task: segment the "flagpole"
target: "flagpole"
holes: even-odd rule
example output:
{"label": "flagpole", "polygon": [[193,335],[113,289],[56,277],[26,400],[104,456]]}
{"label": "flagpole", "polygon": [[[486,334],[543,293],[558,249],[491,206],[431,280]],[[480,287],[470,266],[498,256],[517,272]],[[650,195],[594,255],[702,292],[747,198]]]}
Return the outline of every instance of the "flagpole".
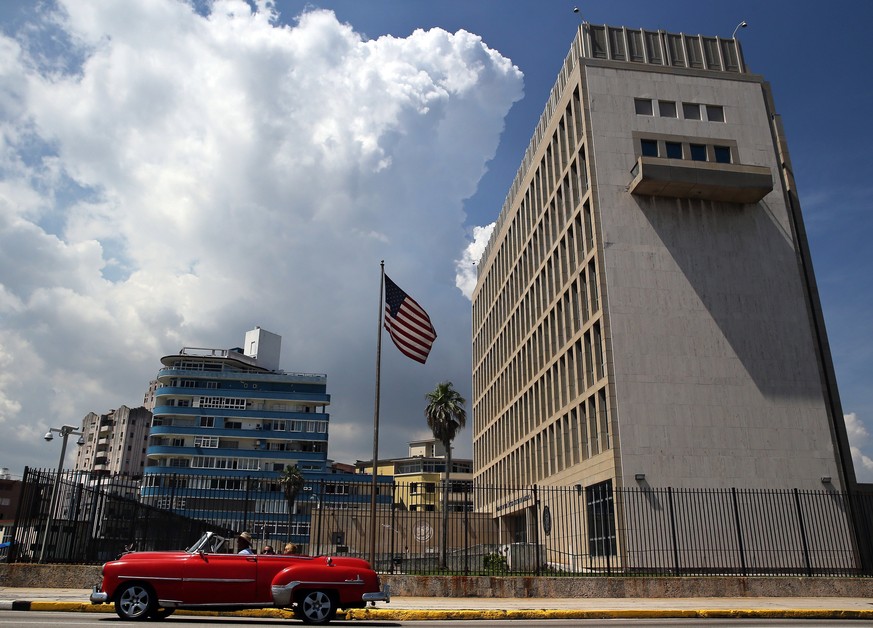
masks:
{"label": "flagpole", "polygon": [[378,318],[378,328],[376,362],[375,396],[374,413],[374,425],[371,492],[370,509],[370,544],[369,561],[372,568],[376,569],[375,559],[376,553],[376,509],[377,487],[378,457],[379,424],[380,404],[380,379],[382,335],[382,319],[384,311],[384,259],[380,263],[380,292]]}

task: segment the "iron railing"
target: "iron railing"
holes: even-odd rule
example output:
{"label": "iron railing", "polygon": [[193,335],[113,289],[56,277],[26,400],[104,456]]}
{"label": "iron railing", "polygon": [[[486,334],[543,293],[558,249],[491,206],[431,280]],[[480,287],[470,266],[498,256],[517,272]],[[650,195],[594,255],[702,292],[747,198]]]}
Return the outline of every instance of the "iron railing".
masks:
{"label": "iron railing", "polygon": [[[140,488],[139,480],[63,474],[53,507],[51,500],[56,471],[25,469],[22,497],[11,535],[16,543],[7,560],[79,563],[100,563],[128,549],[182,549],[207,530],[230,536],[248,529],[258,550],[268,544],[280,550],[290,540],[306,554],[345,554],[369,558],[373,554],[377,571],[402,573],[652,575],[679,576],[710,575],[814,575],[847,576],[873,575],[861,559],[870,536],[873,496],[832,491],[722,489],[614,488],[609,483],[596,485],[509,487],[478,486],[468,481],[452,481],[444,495],[444,482],[395,482],[378,486],[375,526],[370,517],[370,482],[344,480],[343,476],[308,484],[291,506],[276,485],[255,477],[165,476],[159,486],[172,487],[171,497]],[[445,549],[441,547],[444,502],[449,510]]]}
{"label": "iron railing", "polygon": [[126,550],[167,550],[187,547],[206,530],[228,535],[232,532],[214,524],[144,504],[138,498],[140,481],[122,476],[94,476],[73,472],[63,472],[56,484],[57,470],[26,468],[23,474],[21,496],[14,523],[9,535],[10,545],[6,560],[11,562],[78,563],[101,563],[115,558]]}

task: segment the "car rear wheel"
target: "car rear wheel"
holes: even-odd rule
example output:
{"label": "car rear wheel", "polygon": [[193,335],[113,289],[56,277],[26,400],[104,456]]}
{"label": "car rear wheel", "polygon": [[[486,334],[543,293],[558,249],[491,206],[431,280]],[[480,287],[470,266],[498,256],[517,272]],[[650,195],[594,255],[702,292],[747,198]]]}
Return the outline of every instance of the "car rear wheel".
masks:
{"label": "car rear wheel", "polygon": [[155,595],[147,586],[135,583],[131,583],[123,586],[116,597],[115,608],[117,615],[124,620],[144,620],[151,616],[157,609],[157,605]]}
{"label": "car rear wheel", "polygon": [[166,618],[173,614],[175,610],[174,608],[159,607],[154,610],[149,616],[150,619],[161,620]]}
{"label": "car rear wheel", "polygon": [[298,601],[296,610],[296,614],[305,624],[319,625],[326,624],[335,617],[337,609],[337,605],[333,596],[328,592],[320,590],[315,590],[304,593]]}

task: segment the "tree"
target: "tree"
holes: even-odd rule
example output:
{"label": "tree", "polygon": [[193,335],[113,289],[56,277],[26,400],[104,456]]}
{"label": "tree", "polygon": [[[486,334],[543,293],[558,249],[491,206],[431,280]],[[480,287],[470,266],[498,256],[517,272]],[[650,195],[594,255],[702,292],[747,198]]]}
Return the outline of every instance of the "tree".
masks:
{"label": "tree", "polygon": [[296,465],[287,465],[280,475],[279,483],[282,488],[284,495],[288,504],[288,522],[289,538],[291,533],[292,515],[294,508],[294,504],[298,495],[303,488],[305,481],[303,474]]}
{"label": "tree", "polygon": [[451,460],[451,443],[454,439],[458,431],[465,427],[466,420],[465,399],[454,389],[451,382],[446,381],[438,384],[434,390],[426,394],[427,405],[425,409],[425,417],[435,439],[443,443],[446,453],[446,473],[442,496],[442,532],[440,548],[440,568],[447,569],[448,508],[448,498],[450,485]]}

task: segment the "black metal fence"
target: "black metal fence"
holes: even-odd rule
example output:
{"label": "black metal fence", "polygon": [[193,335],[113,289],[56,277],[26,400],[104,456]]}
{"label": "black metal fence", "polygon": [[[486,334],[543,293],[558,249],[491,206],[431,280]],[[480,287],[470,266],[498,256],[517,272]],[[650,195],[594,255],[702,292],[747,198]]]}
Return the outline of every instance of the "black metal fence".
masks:
{"label": "black metal fence", "polygon": [[138,549],[182,549],[208,529],[228,536],[247,529],[255,539],[255,550],[268,544],[280,548],[292,540],[307,554],[344,554],[375,558],[375,568],[380,572],[493,574],[756,575],[872,575],[863,557],[869,549],[873,496],[830,491],[643,488],[614,488],[608,483],[587,487],[483,487],[460,481],[451,482],[445,495],[442,482],[398,482],[379,485],[374,520],[370,516],[370,482],[344,477],[308,484],[290,507],[282,492],[257,478],[167,475],[164,485],[173,487],[171,500],[155,494],[155,483],[142,492],[138,483],[124,478],[87,478],[65,472],[55,499],[51,501],[56,472],[26,469],[22,497],[13,533],[19,551],[9,555],[12,561],[99,563],[132,546]]}
{"label": "black metal fence", "polygon": [[12,540],[7,557],[8,562],[85,563],[100,563],[113,559],[126,550],[162,550],[186,548],[206,530],[229,535],[228,530],[208,522],[195,520],[182,514],[145,505],[138,499],[139,481],[124,477],[92,476],[67,471],[58,476],[56,471],[26,468],[23,475],[21,497],[10,536]]}

